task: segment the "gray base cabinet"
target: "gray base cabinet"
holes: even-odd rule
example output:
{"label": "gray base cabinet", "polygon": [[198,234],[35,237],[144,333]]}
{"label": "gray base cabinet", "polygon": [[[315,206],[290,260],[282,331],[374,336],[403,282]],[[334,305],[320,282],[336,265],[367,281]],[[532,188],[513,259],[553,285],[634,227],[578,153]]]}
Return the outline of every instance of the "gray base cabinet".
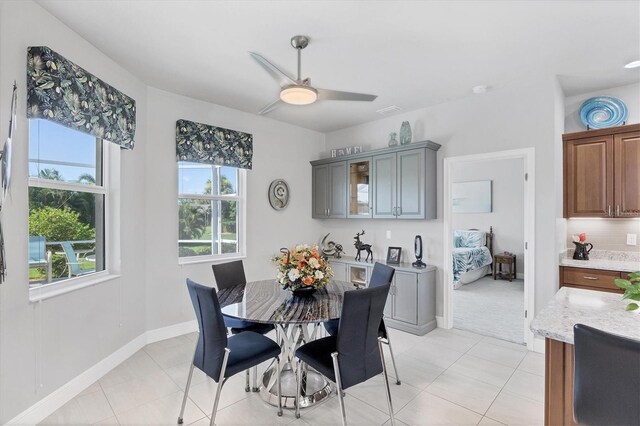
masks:
{"label": "gray base cabinet", "polygon": [[[421,270],[414,268],[408,263],[403,263],[399,265],[389,265],[396,270],[385,308],[384,312],[385,322],[387,326],[417,335],[423,335],[436,328],[435,307],[435,275],[436,269],[433,265]],[[346,280],[360,286],[367,285],[374,264],[356,261],[352,257],[345,256],[340,259],[329,258],[334,272],[334,279],[341,280],[346,273]]]}

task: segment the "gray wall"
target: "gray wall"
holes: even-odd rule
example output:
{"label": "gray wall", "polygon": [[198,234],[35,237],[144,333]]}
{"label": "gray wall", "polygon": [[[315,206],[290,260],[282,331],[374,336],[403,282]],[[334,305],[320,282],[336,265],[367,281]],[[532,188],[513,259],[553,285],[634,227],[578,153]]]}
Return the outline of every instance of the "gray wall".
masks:
{"label": "gray wall", "polygon": [[517,268],[518,273],[524,273],[524,174],[524,163],[522,159],[499,160],[460,164],[454,166],[452,172],[452,182],[462,182],[488,180],[492,180],[492,213],[453,213],[452,218],[452,229],[466,229],[475,228],[486,231],[492,226],[495,234],[493,246],[493,254],[507,251],[516,254]]}

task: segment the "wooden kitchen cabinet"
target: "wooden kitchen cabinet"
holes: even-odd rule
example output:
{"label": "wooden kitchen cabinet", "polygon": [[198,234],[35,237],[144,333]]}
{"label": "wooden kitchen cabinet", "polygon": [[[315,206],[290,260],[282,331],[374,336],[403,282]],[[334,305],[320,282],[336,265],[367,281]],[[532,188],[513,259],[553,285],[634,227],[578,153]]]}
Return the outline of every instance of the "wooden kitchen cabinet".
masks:
{"label": "wooden kitchen cabinet", "polygon": [[560,266],[560,286],[572,287],[585,289],[619,293],[625,292],[614,284],[614,279],[626,278],[629,273],[617,271],[584,268],[565,266]]}
{"label": "wooden kitchen cabinet", "polygon": [[640,124],[567,134],[563,135],[564,151],[564,218],[577,217],[627,218],[640,217]]}

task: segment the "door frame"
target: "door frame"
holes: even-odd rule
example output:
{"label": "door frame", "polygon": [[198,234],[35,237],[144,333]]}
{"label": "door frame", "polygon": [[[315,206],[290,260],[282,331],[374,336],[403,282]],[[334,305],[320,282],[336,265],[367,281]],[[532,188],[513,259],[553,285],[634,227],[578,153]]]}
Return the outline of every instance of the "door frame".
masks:
{"label": "door frame", "polygon": [[525,342],[529,350],[533,350],[534,344],[534,333],[529,329],[535,310],[535,147],[527,148],[478,154],[450,157],[444,159],[444,189],[443,204],[444,208],[443,225],[443,250],[444,270],[443,293],[444,298],[443,315],[443,328],[449,329],[453,328],[453,285],[453,272],[451,267],[452,251],[452,202],[451,198],[452,172],[453,166],[468,163],[499,160],[522,159],[524,170],[523,182],[524,196],[524,239],[525,243],[524,254],[524,306],[527,313],[523,324]]}

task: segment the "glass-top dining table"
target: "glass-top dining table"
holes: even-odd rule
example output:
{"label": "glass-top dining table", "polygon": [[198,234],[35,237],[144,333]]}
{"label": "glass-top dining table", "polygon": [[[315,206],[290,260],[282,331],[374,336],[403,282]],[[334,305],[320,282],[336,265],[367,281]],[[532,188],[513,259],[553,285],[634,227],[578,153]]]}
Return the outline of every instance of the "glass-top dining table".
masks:
{"label": "glass-top dining table", "polygon": [[[297,381],[295,374],[298,361],[295,357],[296,348],[316,338],[322,328],[322,322],[340,318],[344,292],[357,289],[354,283],[334,280],[330,281],[326,287],[309,296],[304,297],[294,296],[289,290],[283,290],[275,280],[269,279],[230,287],[217,292],[223,314],[243,320],[259,323],[274,324],[276,333],[276,340],[282,349],[280,360],[281,382],[282,389],[281,398],[283,407],[291,408],[295,407]],[[311,368],[303,370],[301,395],[299,403],[301,408],[312,406],[330,395],[333,386],[327,379]],[[260,394],[265,401],[277,406],[276,368],[274,360],[264,373],[260,385]]]}

